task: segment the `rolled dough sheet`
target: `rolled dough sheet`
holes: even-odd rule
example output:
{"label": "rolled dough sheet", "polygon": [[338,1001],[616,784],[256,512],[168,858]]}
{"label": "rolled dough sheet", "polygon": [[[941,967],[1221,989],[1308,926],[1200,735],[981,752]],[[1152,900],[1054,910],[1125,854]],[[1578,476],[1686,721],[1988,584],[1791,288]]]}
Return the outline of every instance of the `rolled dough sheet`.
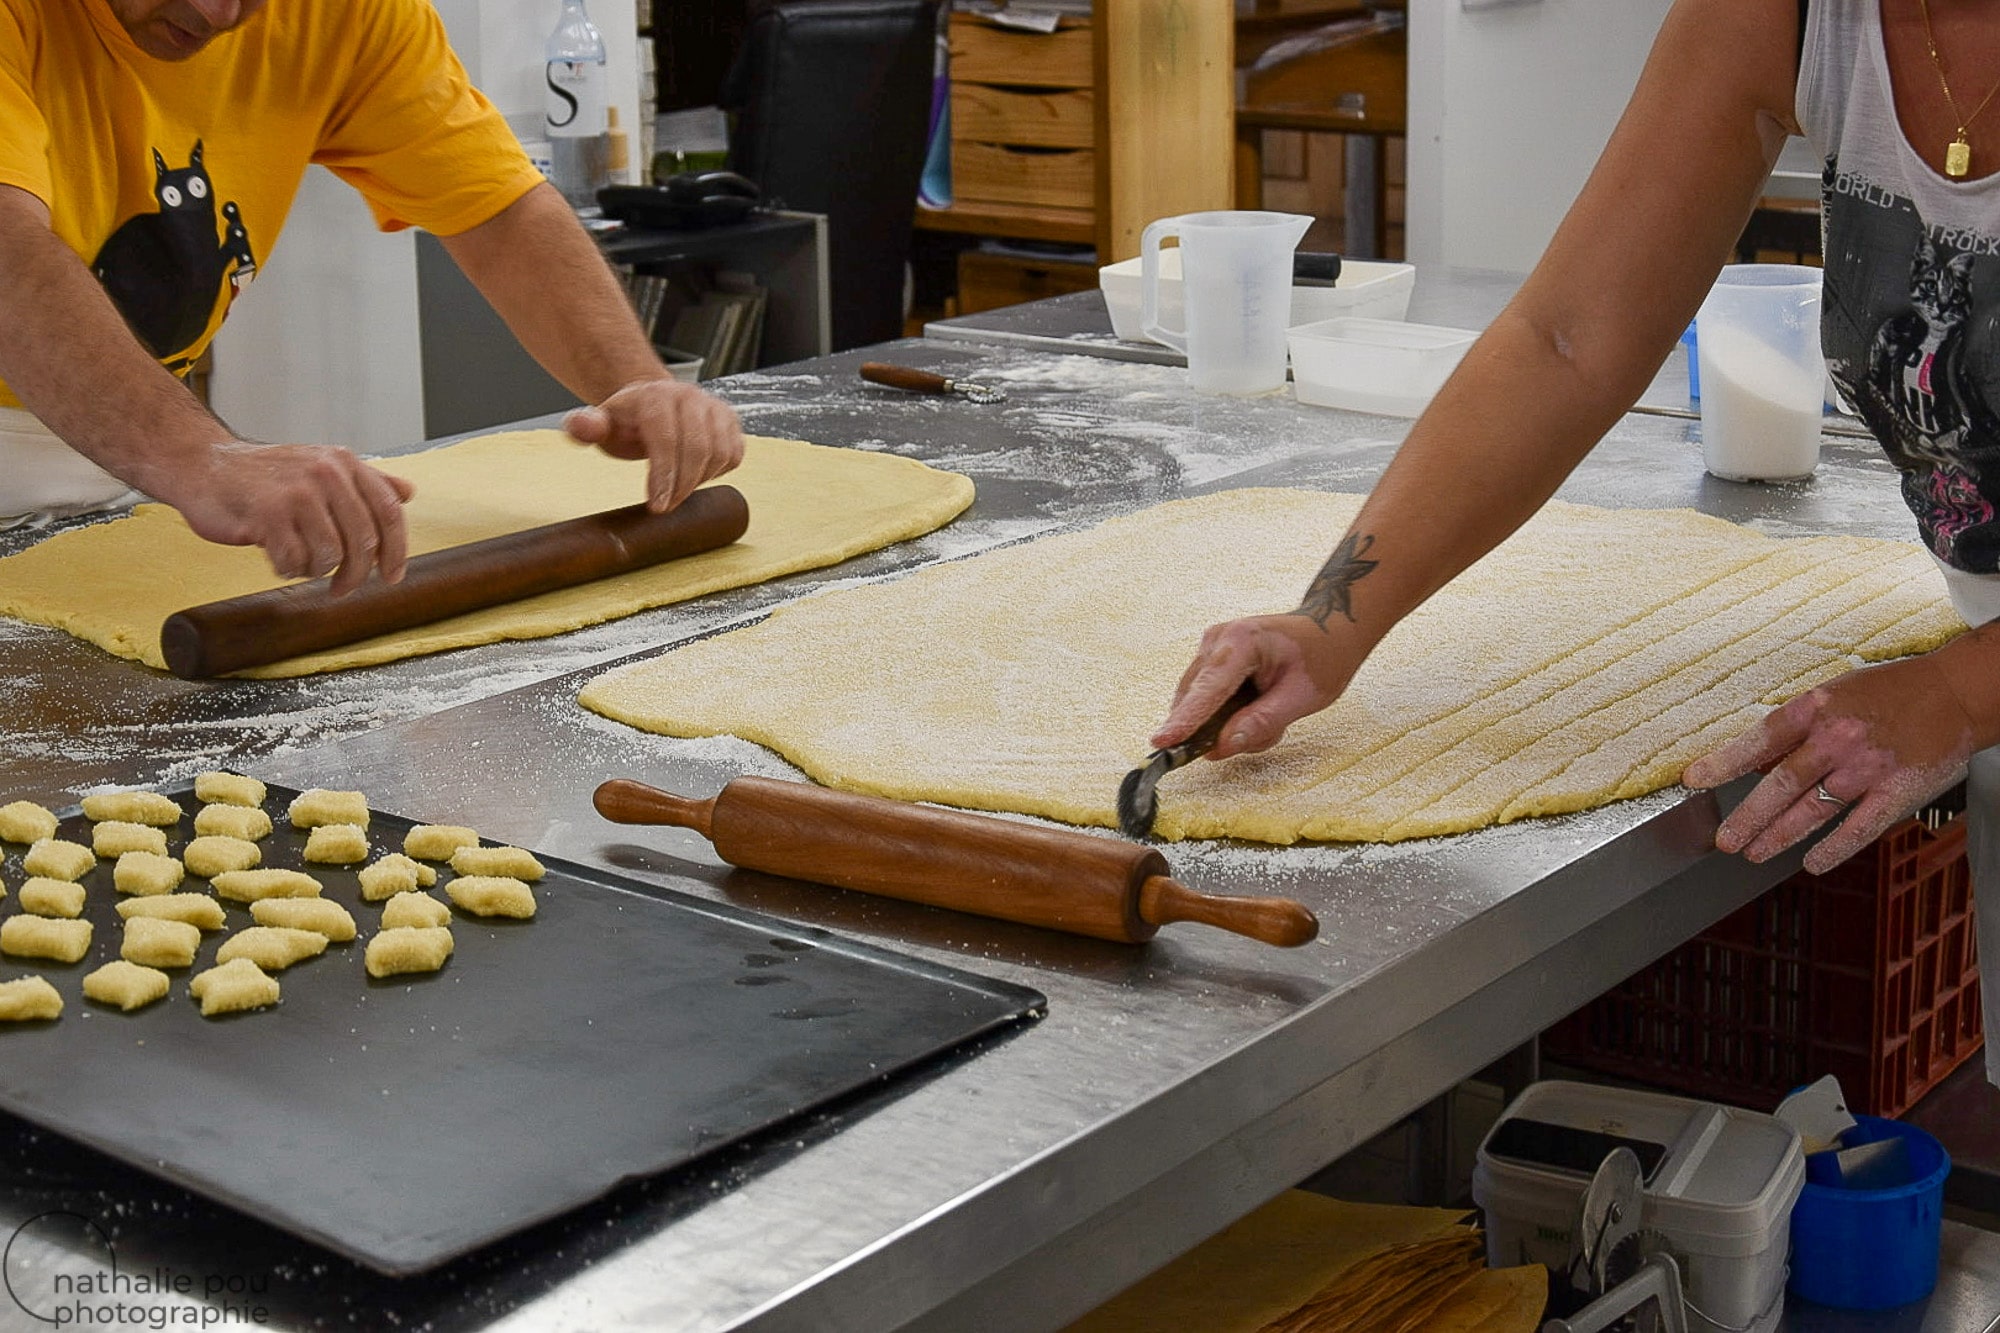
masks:
{"label": "rolled dough sheet", "polygon": [[[1779,540],[1691,511],[1613,510],[1555,503],[1388,635],[1336,705],[1295,725],[1273,751],[1180,769],[1160,784],[1160,836],[1393,841],[1587,808],[1670,786],[1686,763],[1785,699],[1861,663],[1927,650],[1962,630],[1929,556],[1916,544],[1842,537]],[[1205,626],[1237,616],[1289,610],[1359,507],[1361,496],[1258,488],[1171,502],[1100,525],[926,569],[892,581],[804,598],[756,624],[599,676],[580,695],[586,707],[641,728],[679,737],[734,733],[774,748],[822,783],[848,790],[1114,827],[1117,782],[1139,761]]]}
{"label": "rolled dough sheet", "polygon": [[[892,455],[752,436],[742,466],[721,480],[745,494],[750,526],[739,542],[703,554],[242,673],[249,676],[296,676],[372,664],[501,640],[545,637],[706,594],[834,563],[939,528],[965,509],[974,497],[970,480]],[[60,628],[118,655],[164,669],[158,633],[165,619],[183,608],[277,586],[262,551],[207,543],[166,505],[146,504],[127,517],[59,535],[0,562],[0,614]],[[635,503],[644,497],[644,463],[612,459],[552,430],[497,434],[375,464],[416,484],[406,509],[413,555]]]}

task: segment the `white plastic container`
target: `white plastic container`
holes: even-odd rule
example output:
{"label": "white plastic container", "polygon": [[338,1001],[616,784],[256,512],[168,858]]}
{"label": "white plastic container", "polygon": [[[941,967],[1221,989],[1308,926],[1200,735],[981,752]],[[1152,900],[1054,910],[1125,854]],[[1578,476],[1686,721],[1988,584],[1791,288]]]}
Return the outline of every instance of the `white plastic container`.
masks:
{"label": "white plastic container", "polygon": [[[1414,284],[1415,268],[1409,264],[1344,259],[1334,286],[1293,286],[1288,327],[1346,315],[1391,320],[1404,319]],[[1100,268],[1100,289],[1105,299],[1115,336],[1126,341],[1148,341],[1141,328],[1141,259],[1137,257]],[[1160,318],[1173,327],[1184,327],[1185,316],[1181,286],[1180,256],[1176,249],[1163,249],[1160,254]]]}
{"label": "white plastic container", "polygon": [[1816,470],[1828,380],[1820,345],[1821,270],[1806,265],[1749,264],[1724,267],[1697,315],[1697,354],[1701,393],[1701,433],[1706,471],[1731,481],[1784,481],[1804,478]]}
{"label": "white plastic container", "polygon": [[1493,1268],[1539,1262],[1561,1273],[1569,1259],[1573,1227],[1590,1172],[1537,1165],[1488,1152],[1500,1124],[1513,1119],[1534,1120],[1663,1145],[1667,1151],[1647,1180],[1642,1228],[1660,1235],[1680,1265],[1691,1330],[1770,1332],[1779,1324],[1787,1276],[1791,1210],[1804,1184],[1804,1158],[1796,1130],[1769,1115],[1669,1095],[1559,1081],[1534,1083],[1509,1106],[1479,1149],[1472,1182],[1474,1199],[1485,1215],[1488,1263]]}
{"label": "white plastic container", "polygon": [[1295,393],[1299,402],[1412,418],[1421,413],[1478,335],[1475,331],[1376,319],[1343,317],[1295,327],[1288,334]]}

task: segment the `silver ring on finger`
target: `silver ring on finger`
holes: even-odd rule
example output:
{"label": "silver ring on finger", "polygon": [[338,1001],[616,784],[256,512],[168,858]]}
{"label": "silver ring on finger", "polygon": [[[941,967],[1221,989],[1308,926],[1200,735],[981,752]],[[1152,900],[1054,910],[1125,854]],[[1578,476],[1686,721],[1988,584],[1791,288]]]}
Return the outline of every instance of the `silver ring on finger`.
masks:
{"label": "silver ring on finger", "polygon": [[1815,796],[1818,801],[1844,808],[1847,803],[1829,792],[1823,782],[1816,784]]}

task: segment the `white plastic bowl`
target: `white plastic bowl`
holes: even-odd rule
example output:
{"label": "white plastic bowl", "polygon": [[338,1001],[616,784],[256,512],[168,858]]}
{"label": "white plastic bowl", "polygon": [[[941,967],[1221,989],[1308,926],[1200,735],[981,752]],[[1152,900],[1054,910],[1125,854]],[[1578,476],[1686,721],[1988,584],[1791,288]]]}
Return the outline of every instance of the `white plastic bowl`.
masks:
{"label": "white plastic bowl", "polygon": [[[1400,321],[1406,315],[1416,272],[1411,264],[1344,259],[1335,286],[1294,286],[1288,327],[1344,316]],[[1137,257],[1100,268],[1100,286],[1109,312],[1115,336],[1123,340],[1152,342],[1141,332],[1141,261]],[[1185,328],[1179,248],[1167,247],[1160,252],[1160,320],[1168,328]]]}
{"label": "white plastic bowl", "polygon": [[1378,319],[1342,317],[1291,328],[1288,334],[1295,394],[1299,402],[1410,418],[1420,414],[1477,336],[1475,331]]}

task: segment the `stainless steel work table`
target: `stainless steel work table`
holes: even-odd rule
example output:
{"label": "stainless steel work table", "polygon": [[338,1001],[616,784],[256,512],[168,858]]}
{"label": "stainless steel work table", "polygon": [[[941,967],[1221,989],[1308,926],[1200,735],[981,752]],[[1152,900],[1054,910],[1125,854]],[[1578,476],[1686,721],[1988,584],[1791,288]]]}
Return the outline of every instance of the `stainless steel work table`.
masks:
{"label": "stainless steel work table", "polygon": [[[1180,370],[997,345],[925,340],[816,360],[722,384],[753,432],[911,454],[974,477],[976,506],[944,532],[855,563],[565,636],[298,682],[175,682],[33,627],[0,629],[0,742],[8,795],[65,803],[90,784],[175,780],[221,760],[277,782],[360,788],[387,811],[477,825],[487,835],[1042,990],[1048,1017],[986,1047],[675,1176],[647,1182],[417,1280],[389,1282],[14,1121],[0,1122],[0,1235],[50,1210],[88,1215],[112,1232],[120,1271],[248,1275],[273,1327],[584,1329],[1032,1329],[1058,1326],[1409,1112],[1795,869],[1796,856],[1757,868],[1711,852],[1715,799],[1675,789],[1587,814],[1390,847],[1169,845],[1176,875],[1201,889],[1293,894],[1319,912],[1321,939],[1285,952],[1198,927],[1171,927],[1147,947],[1119,946],[726,870],[692,833],[608,826],[589,806],[597,782],[624,774],[703,796],[740,771],[790,771],[748,743],[652,738],[576,707],[577,686],[610,661],[749,618],[802,591],[1071,527],[1184,494],[1251,484],[1366,489],[1407,423],[1296,406],[1282,395],[1244,401],[1192,395]],[[1694,507],[1781,535],[1825,531],[1908,537],[1891,471],[1861,444],[1836,439],[1812,483],[1760,489],[1705,478],[1687,421],[1639,414],[1624,419],[1561,494],[1582,503]],[[989,409],[864,386],[853,372],[862,359],[893,359],[1005,384],[1011,401]],[[29,1239],[7,1259],[31,1277],[91,1261]]]}

